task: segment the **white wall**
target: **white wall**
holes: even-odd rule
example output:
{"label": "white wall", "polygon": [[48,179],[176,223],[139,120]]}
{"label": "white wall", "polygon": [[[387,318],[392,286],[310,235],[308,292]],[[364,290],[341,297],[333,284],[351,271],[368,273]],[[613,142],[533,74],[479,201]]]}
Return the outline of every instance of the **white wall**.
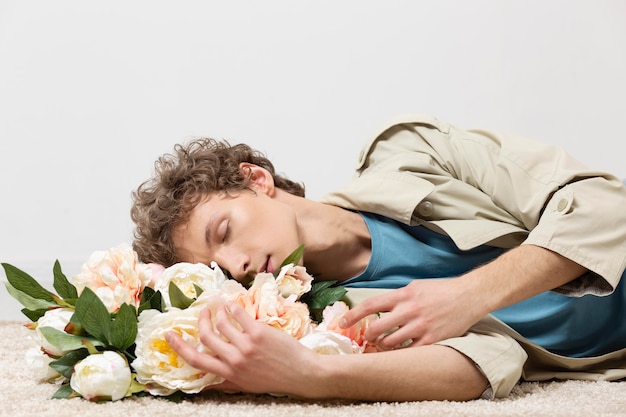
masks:
{"label": "white wall", "polygon": [[[626,3],[622,0],[580,0],[298,1],[140,1],[0,0],[0,261],[15,264],[42,280],[50,280],[53,261],[58,258],[71,276],[92,251],[130,240],[132,225],[128,215],[131,190],[150,175],[154,159],[177,143],[201,135],[246,142],[268,153],[282,173],[304,181],[313,199],[348,179],[362,141],[387,118],[403,112],[430,113],[464,127],[494,127],[557,143],[591,166],[606,169],[626,178],[621,126],[626,119]],[[21,319],[17,304],[0,288],[0,319]]]}

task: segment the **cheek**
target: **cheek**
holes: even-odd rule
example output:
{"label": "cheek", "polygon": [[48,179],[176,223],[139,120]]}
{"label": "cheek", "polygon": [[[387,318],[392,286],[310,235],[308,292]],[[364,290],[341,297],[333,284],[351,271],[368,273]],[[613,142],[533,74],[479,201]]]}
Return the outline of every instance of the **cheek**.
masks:
{"label": "cheek", "polygon": [[269,253],[277,257],[286,256],[298,247],[301,239],[298,231],[297,220],[294,210],[289,205],[262,196],[245,205],[245,209],[237,212],[238,219],[234,219],[232,231],[234,239],[232,243],[235,244],[235,239],[239,248],[248,251],[256,252],[260,250],[265,253]]}
{"label": "cheek", "polygon": [[290,252],[294,250],[300,244],[301,240],[297,225],[296,217],[292,212],[286,211],[283,215],[272,224],[268,224],[268,232],[280,245],[284,249]]}

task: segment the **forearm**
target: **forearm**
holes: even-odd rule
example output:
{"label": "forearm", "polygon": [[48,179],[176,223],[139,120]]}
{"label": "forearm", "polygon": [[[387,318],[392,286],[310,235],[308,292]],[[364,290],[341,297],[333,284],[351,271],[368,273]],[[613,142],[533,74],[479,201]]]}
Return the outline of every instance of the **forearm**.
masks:
{"label": "forearm", "polygon": [[556,253],[541,247],[533,245],[524,245],[512,249],[493,261],[460,277],[459,283],[463,286],[463,292],[470,300],[474,300],[474,305],[482,310],[483,315],[531,297],[543,292],[554,289],[575,279],[587,271],[584,267]]}
{"label": "forearm", "polygon": [[471,360],[452,348],[438,345],[429,345],[368,354],[334,356],[321,356],[319,362],[306,384],[306,391],[298,394],[308,398],[339,398],[375,401],[462,400],[478,399],[487,387],[488,383],[485,377]]}

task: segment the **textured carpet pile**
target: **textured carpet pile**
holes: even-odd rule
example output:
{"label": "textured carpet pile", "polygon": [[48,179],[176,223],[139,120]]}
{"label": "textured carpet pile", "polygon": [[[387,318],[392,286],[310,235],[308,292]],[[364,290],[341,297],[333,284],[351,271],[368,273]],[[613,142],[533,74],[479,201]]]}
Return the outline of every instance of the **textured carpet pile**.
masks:
{"label": "textured carpet pile", "polygon": [[330,400],[326,401],[308,401],[259,395],[233,395],[214,393],[203,394],[177,403],[154,397],[134,397],[115,402],[97,404],[78,398],[67,400],[54,400],[50,398],[58,388],[53,384],[39,383],[24,360],[25,352],[34,343],[27,338],[28,331],[17,321],[0,321],[0,416],[34,416],[41,417],[67,415],[110,417],[174,416],[178,417],[223,416],[285,417],[308,416],[355,416],[362,417],[401,416],[576,416],[626,416],[626,382],[587,382],[575,381],[532,383],[523,383],[517,386],[508,398],[494,401],[480,400],[465,402],[446,402],[436,401],[393,403],[373,403]]}

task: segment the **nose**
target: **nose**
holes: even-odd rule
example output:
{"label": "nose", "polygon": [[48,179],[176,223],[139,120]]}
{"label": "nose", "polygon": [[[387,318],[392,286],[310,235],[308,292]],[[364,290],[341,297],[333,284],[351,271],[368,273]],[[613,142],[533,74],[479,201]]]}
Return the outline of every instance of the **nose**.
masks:
{"label": "nose", "polygon": [[253,277],[249,276],[252,272],[251,267],[250,257],[242,252],[225,249],[216,254],[216,261],[221,268],[226,270],[232,277],[239,282],[246,284],[251,281]]}

